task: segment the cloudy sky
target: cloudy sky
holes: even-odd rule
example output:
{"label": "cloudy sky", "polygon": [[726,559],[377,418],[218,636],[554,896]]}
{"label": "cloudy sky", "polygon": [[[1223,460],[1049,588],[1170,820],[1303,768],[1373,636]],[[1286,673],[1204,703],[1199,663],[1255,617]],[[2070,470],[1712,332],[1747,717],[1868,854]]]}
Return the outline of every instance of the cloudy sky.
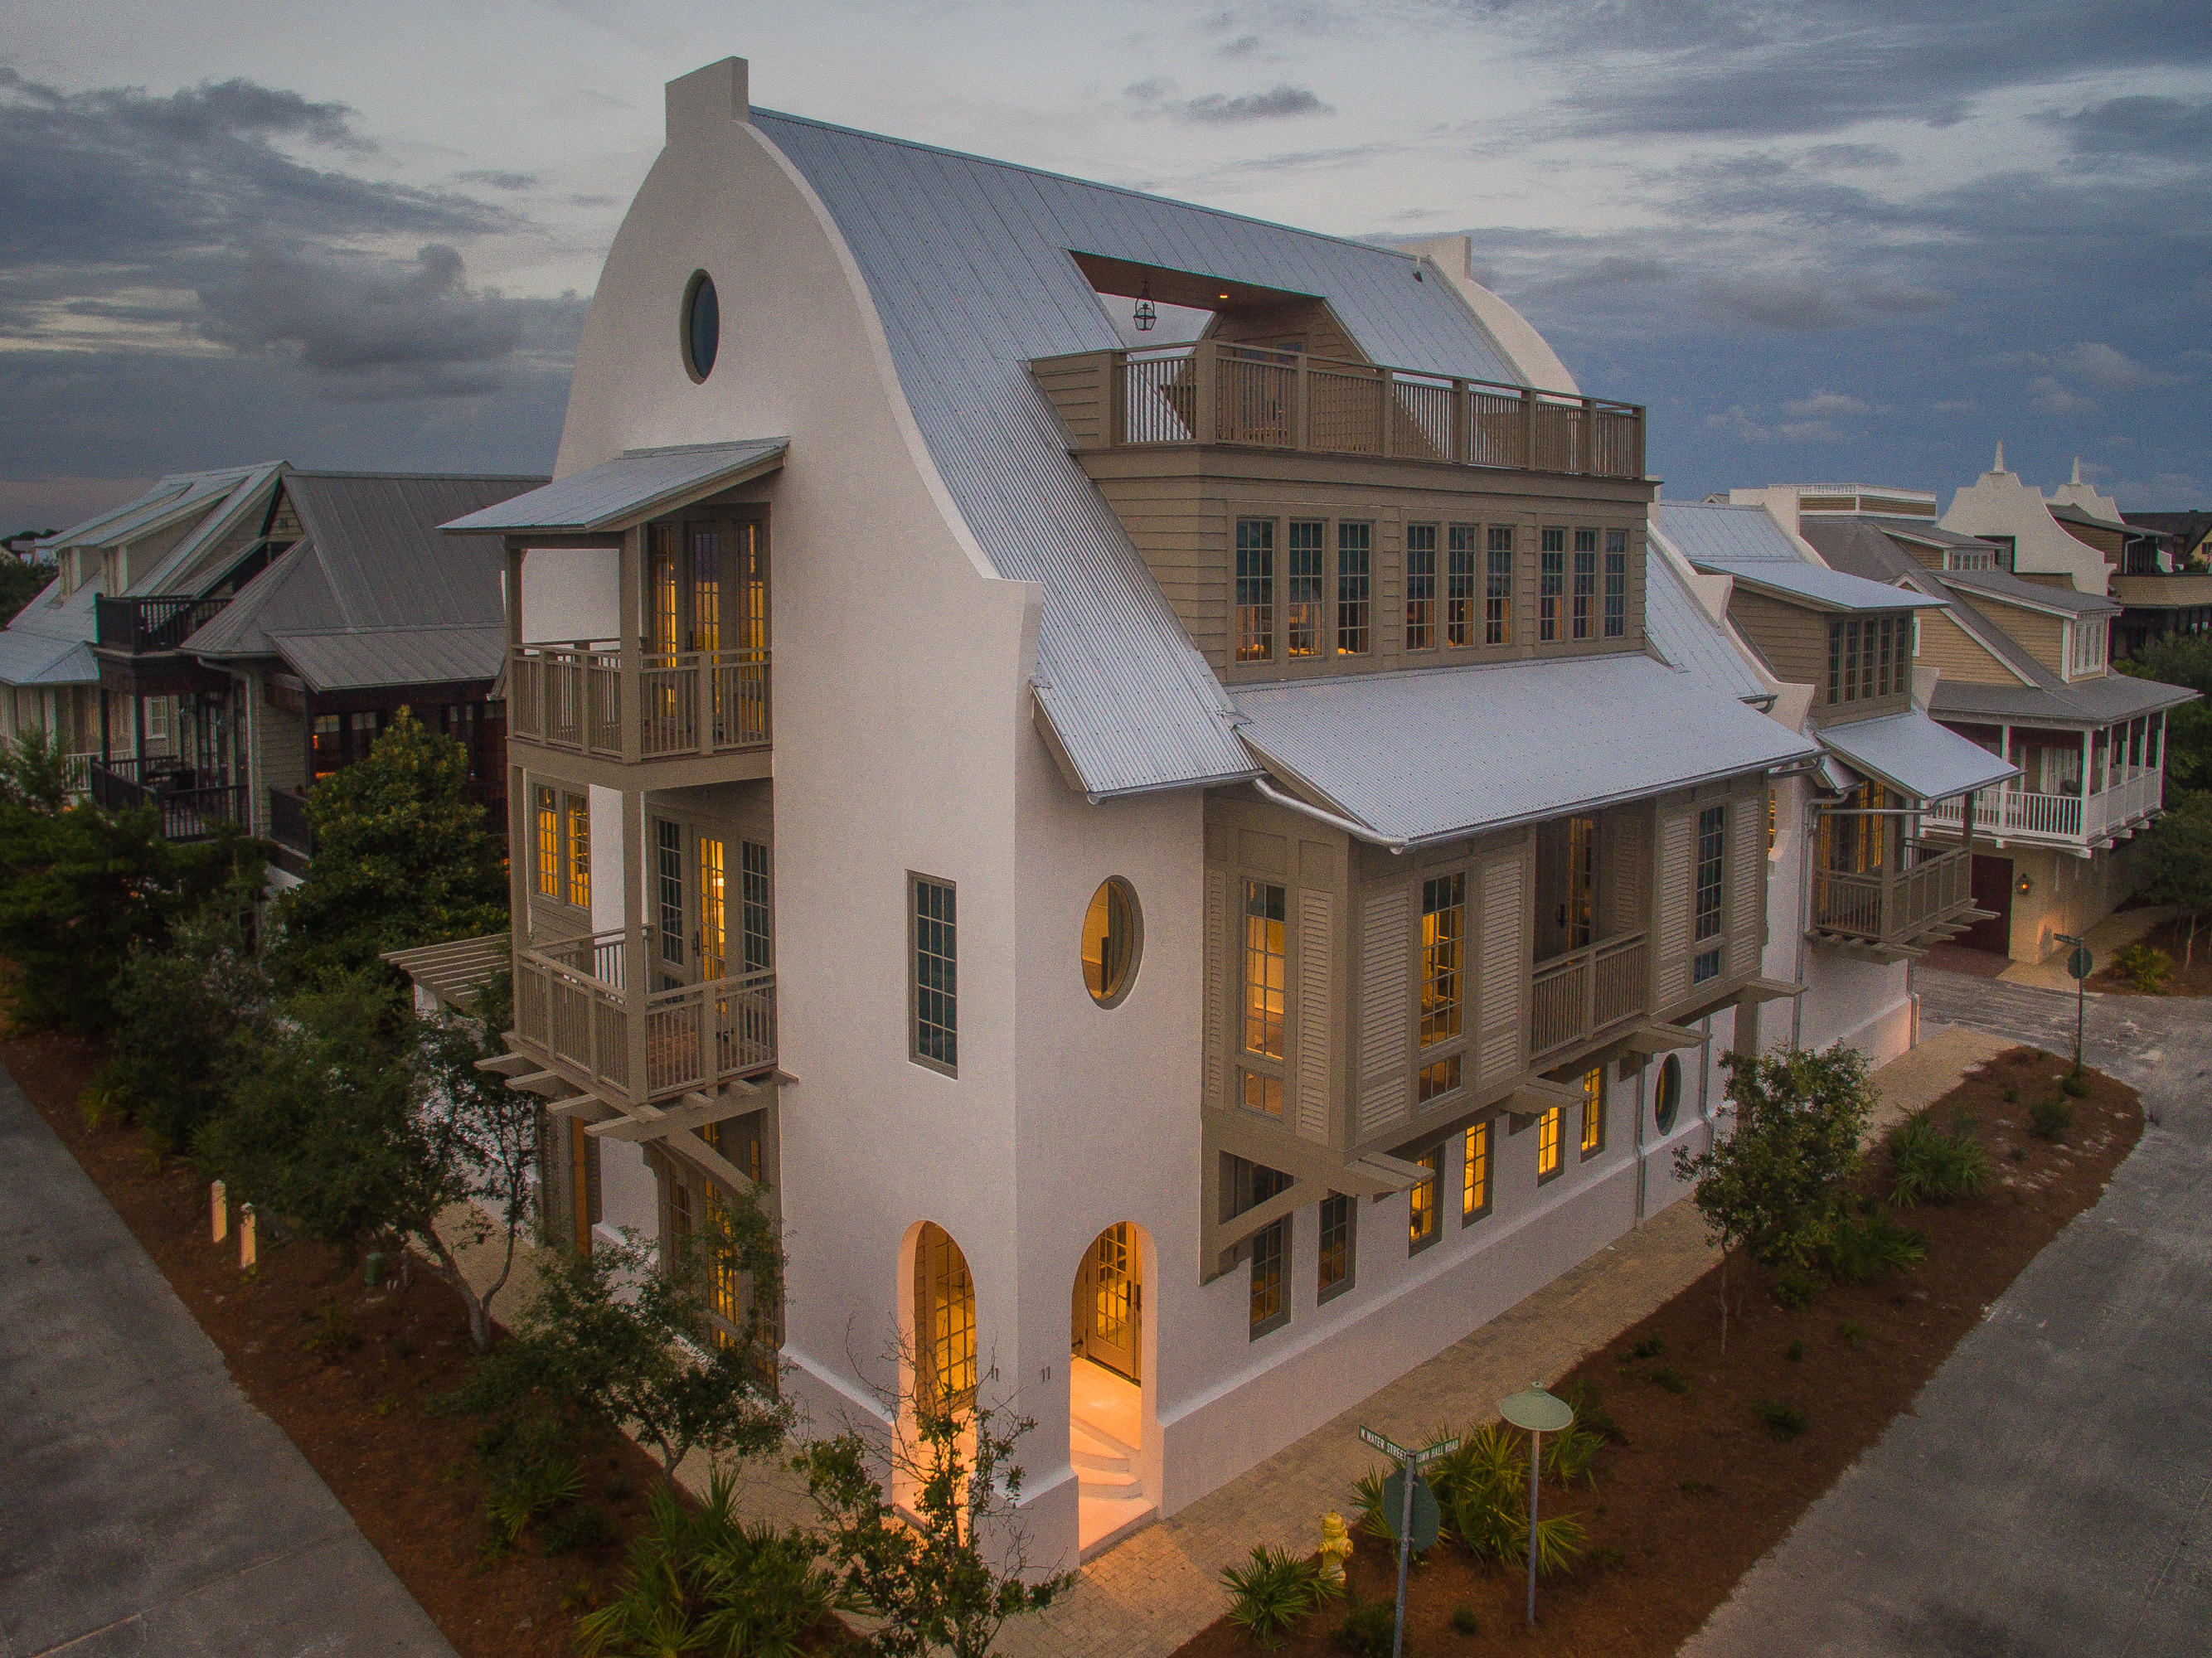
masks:
{"label": "cloudy sky", "polygon": [[1470,233],[1481,274],[1542,327],[1588,389],[1652,405],[1651,461],[1672,496],[1781,480],[1885,482],[1948,491],[1972,479],[2002,437],[2014,470],[2053,484],[2075,457],[2130,507],[2212,505],[2212,6],[2201,0],[2031,0],[1945,7],[1918,0],[1388,0],[1186,6],[993,3],[489,0],[487,3],[0,0],[0,521],[65,524],[165,471],[279,456],[303,465],[542,471],[552,459],[571,349],[606,245],[659,143],[663,81],[723,54],[750,57],[757,103],[1357,237]]}

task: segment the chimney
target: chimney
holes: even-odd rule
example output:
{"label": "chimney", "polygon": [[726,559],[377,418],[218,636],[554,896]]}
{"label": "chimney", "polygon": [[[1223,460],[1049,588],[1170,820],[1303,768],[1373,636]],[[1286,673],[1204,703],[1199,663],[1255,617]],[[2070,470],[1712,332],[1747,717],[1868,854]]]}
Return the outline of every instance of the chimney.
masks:
{"label": "chimney", "polygon": [[665,134],[667,143],[708,136],[721,123],[743,125],[750,120],[748,60],[733,56],[707,65],[665,84]]}

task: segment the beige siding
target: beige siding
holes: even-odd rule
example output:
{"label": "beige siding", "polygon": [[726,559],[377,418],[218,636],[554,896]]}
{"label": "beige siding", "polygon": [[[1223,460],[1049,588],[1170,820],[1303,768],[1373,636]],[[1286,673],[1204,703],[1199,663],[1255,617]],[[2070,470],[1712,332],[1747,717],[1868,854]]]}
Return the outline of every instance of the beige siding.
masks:
{"label": "beige siding", "polygon": [[1297,1032],[1294,1071],[1297,1131],[1304,1138],[1325,1144],[1329,1139],[1333,993],[1336,902],[1334,894],[1325,889],[1301,888],[1297,909],[1298,980],[1296,1022]]}
{"label": "beige siding", "polygon": [[1729,604],[1729,614],[1783,681],[1813,684],[1817,689],[1826,686],[1828,614],[1780,601],[1761,593],[1749,592],[1739,585],[1734,587]]}
{"label": "beige siding", "polygon": [[1473,999],[1477,1014],[1477,1049],[1473,1062],[1475,1084],[1486,1088],[1508,1081],[1522,1068],[1526,1032],[1532,892],[1528,844],[1524,839],[1498,850],[1480,863],[1480,953],[1475,963],[1477,980]]}
{"label": "beige siding", "polygon": [[1218,341],[1281,349],[1298,349],[1313,357],[1360,363],[1370,361],[1323,301],[1315,300],[1269,307],[1255,307],[1220,313],[1207,327],[1205,337]]}
{"label": "beige siding", "polygon": [[1409,945],[1413,924],[1411,886],[1404,884],[1368,894],[1364,903],[1360,950],[1360,1049],[1358,1134],[1362,1141],[1385,1135],[1410,1121],[1412,1096],[1409,1066],[1412,1055],[1412,958]]}
{"label": "beige siding", "polygon": [[2059,617],[1996,601],[1982,594],[1955,593],[1954,598],[1970,604],[2051,671],[2063,675],[2065,670],[2063,649],[2063,621]]}
{"label": "beige siding", "polygon": [[1054,404],[1068,428],[1072,442],[1076,448],[1100,446],[1111,441],[1112,353],[1099,352],[1039,361],[1031,366],[1033,377]]}
{"label": "beige siding", "polygon": [[1953,621],[1938,612],[1929,612],[1921,617],[1917,663],[1939,669],[1942,678],[1978,683],[2017,684],[2019,677]]}
{"label": "beige siding", "polygon": [[1687,996],[1690,986],[1695,845],[1695,808],[1686,799],[1663,805],[1658,814],[1656,871],[1657,900],[1654,960],[1658,1005],[1663,1009],[1678,1004]]}

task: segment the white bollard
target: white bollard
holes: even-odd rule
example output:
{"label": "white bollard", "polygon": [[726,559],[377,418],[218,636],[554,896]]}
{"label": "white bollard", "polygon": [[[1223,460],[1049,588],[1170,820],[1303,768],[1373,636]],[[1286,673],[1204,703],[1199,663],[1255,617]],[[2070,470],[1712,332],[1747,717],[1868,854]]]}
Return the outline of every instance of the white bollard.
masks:
{"label": "white bollard", "polygon": [[241,1206],[240,1212],[240,1265],[241,1272],[253,1268],[257,1261],[256,1217],[253,1204],[247,1203]]}
{"label": "white bollard", "polygon": [[211,1182],[210,1198],[211,1234],[213,1242],[220,1242],[228,1236],[228,1221],[226,1187],[222,1180]]}

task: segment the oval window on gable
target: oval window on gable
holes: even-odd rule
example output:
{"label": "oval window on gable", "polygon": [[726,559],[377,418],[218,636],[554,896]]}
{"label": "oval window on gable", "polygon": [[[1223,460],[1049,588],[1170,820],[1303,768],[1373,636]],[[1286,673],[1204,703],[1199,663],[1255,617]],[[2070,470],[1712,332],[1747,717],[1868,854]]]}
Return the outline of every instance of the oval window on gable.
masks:
{"label": "oval window on gable", "polygon": [[685,368],[695,382],[702,382],[713,370],[719,349],[719,302],[714,279],[702,270],[694,272],[685,289],[682,308],[682,350]]}
{"label": "oval window on gable", "polygon": [[1658,1132],[1662,1135],[1671,1133],[1678,1116],[1682,1089],[1682,1069],[1679,1058],[1669,1053],[1660,1066],[1656,1090],[1655,1121]]}
{"label": "oval window on gable", "polygon": [[1086,987],[1099,1006],[1110,1008],[1119,1004],[1133,984],[1141,949],[1141,917],[1133,888],[1121,878],[1110,878],[1098,887],[1087,910],[1083,927],[1082,961]]}

